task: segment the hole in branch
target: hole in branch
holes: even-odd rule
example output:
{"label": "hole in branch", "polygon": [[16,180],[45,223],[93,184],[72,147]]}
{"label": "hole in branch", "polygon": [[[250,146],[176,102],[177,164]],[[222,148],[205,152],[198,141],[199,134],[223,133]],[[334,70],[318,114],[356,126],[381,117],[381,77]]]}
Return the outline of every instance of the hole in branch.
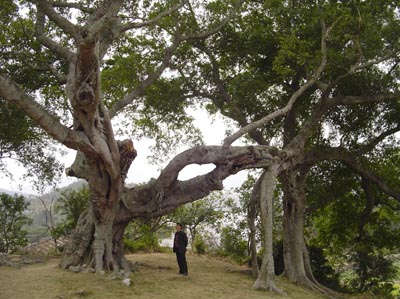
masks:
{"label": "hole in branch", "polygon": [[195,164],[192,164],[188,165],[179,172],[178,179],[183,181],[188,180],[194,177],[205,174],[211,171],[217,167],[213,164],[207,164],[201,165]]}

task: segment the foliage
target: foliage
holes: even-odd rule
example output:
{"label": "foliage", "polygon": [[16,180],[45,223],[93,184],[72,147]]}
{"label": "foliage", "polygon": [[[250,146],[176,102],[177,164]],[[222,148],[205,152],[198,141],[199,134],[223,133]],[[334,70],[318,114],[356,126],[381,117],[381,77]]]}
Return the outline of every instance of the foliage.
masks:
{"label": "foliage", "polygon": [[38,190],[59,179],[62,171],[62,166],[57,160],[53,152],[54,147],[44,134],[28,117],[11,105],[10,105],[0,97],[0,168],[4,174],[12,176],[12,172],[7,168],[6,160],[15,159],[26,168],[25,178],[30,178]]}
{"label": "foliage", "polygon": [[[231,1],[188,1],[183,11],[160,19],[156,25],[140,28],[142,34],[127,34],[120,37],[102,63],[102,93],[105,99],[105,106],[110,107],[131,92],[136,90],[138,95],[124,111],[134,125],[123,132],[130,135],[155,137],[157,146],[164,154],[182,143],[198,144],[200,140],[186,112],[195,102],[200,102],[211,113],[221,112],[225,116],[234,120],[238,126],[245,126],[284,106],[306,81],[314,75],[324,53],[321,44],[321,24],[328,26],[327,62],[323,72],[315,84],[300,96],[290,112],[251,132],[247,142],[272,145],[282,148],[286,145],[309,133],[311,137],[305,139],[305,150],[296,154],[297,143],[287,152],[282,151],[280,157],[295,153],[285,165],[296,163],[297,158],[311,156],[310,160],[294,167],[311,167],[306,189],[307,195],[306,235],[312,245],[322,249],[333,265],[335,261],[353,265],[357,275],[353,285],[358,289],[379,285],[381,280],[390,278],[391,269],[383,257],[396,251],[399,246],[399,204],[389,194],[380,190],[384,186],[392,187],[398,195],[399,176],[398,157],[398,138],[392,133],[399,130],[398,116],[400,109],[398,100],[382,102],[377,100],[398,89],[399,68],[398,63],[400,22],[398,1],[391,0],[373,1],[244,1],[241,14],[221,30],[205,40],[189,40],[180,46],[168,62],[169,72],[144,90],[141,87],[164,61],[167,44],[181,32],[194,32],[219,22]],[[5,18],[1,25],[0,61],[5,73],[22,86],[28,94],[41,93],[40,103],[70,126],[72,120],[67,102],[54,75],[57,71],[65,75],[65,63],[34,39],[33,13],[26,16],[17,14],[18,7],[15,3],[26,5],[25,1],[2,1],[1,16]],[[231,215],[222,231],[226,251],[241,256],[243,242],[246,238],[246,204],[250,195],[249,188],[229,203]],[[136,3],[124,4],[121,21],[125,21],[131,17],[127,12],[135,12],[143,19],[152,19],[171,2],[144,1],[142,6]],[[174,220],[188,225],[194,239],[200,222],[211,224],[216,220],[206,220],[195,213],[210,215],[216,208],[209,209],[190,204]],[[72,44],[50,21],[47,30],[49,37],[70,48]],[[344,154],[352,155],[344,164],[357,164],[352,168],[333,161],[324,162],[320,160],[344,159]],[[318,161],[311,160],[328,150],[339,150],[343,155],[326,155]],[[317,121],[313,113],[319,109],[326,110]],[[329,276],[328,269],[324,269],[320,276]],[[157,160],[162,162],[166,155],[157,155]],[[319,263],[325,262],[317,249]],[[194,14],[193,7],[198,8],[199,17]],[[65,15],[68,9],[57,9]],[[281,226],[273,229],[279,235]]]}
{"label": "foliage", "polygon": [[213,194],[195,202],[186,204],[181,206],[177,209],[168,217],[168,221],[176,223],[178,222],[182,224],[185,228],[189,229],[191,237],[191,242],[193,246],[196,242],[196,237],[199,231],[204,231],[208,229],[213,227],[217,227],[222,217],[221,200],[223,196],[222,193],[214,192]]}
{"label": "foliage", "polygon": [[[365,291],[369,289],[374,289],[379,292],[381,282],[392,282],[396,276],[399,269],[393,265],[393,261],[391,261],[387,255],[386,257],[382,251],[374,252],[374,250],[370,248],[371,244],[357,244],[356,248],[353,254],[351,255],[350,260],[354,266],[353,273],[354,271],[355,276],[353,280],[349,282],[349,287],[355,291]],[[383,284],[384,289],[388,287]]]}
{"label": "foliage", "polygon": [[233,260],[241,264],[247,260],[248,256],[248,244],[246,239],[243,235],[242,231],[239,229],[231,227],[224,227],[221,232],[221,247],[220,254],[229,257]]}
{"label": "foliage", "polygon": [[26,239],[27,232],[24,228],[25,225],[29,225],[32,221],[22,213],[28,208],[29,204],[22,195],[18,196],[11,196],[1,192],[0,197],[0,252],[7,253],[15,251],[22,246],[27,245],[27,237]]}
{"label": "foliage", "polygon": [[206,252],[206,243],[202,236],[201,235],[197,235],[196,239],[194,243],[194,247],[197,254],[205,254]]}
{"label": "foliage", "polygon": [[317,281],[328,288],[336,290],[341,291],[339,284],[339,273],[336,272],[332,265],[330,265],[328,260],[325,254],[323,249],[316,246],[306,246],[309,252],[313,274]]}
{"label": "foliage", "polygon": [[160,246],[158,242],[158,237],[153,228],[149,224],[132,221],[128,226],[125,231],[124,238],[124,245],[125,251],[132,253],[138,252],[140,251],[151,252],[160,251]]}
{"label": "foliage", "polygon": [[[54,145],[45,132],[23,113],[7,102],[4,98],[0,97],[0,170],[11,177],[13,173],[6,167],[7,159],[14,159],[21,163],[26,169],[25,178],[30,178],[36,189],[40,191],[49,184],[57,182],[61,175],[63,167],[54,154]],[[1,72],[6,73],[26,88],[29,93],[43,86],[51,86],[54,80],[39,68],[31,67],[36,63],[50,63],[55,60],[50,56],[48,51],[40,51],[39,43],[34,41],[33,26],[32,20],[25,19],[18,15],[19,11],[18,5],[15,1],[1,0],[0,5],[1,16],[0,33],[0,58]]]}
{"label": "foliage", "polygon": [[[310,196],[311,202],[315,200],[315,207],[320,204],[320,208],[314,211],[309,219],[313,237],[311,243],[319,247],[324,248],[331,265],[337,268],[341,278],[341,287],[353,292],[365,291],[369,289],[377,289],[385,282],[392,282],[397,271],[388,257],[392,254],[397,253],[400,245],[399,228],[395,223],[399,221],[400,215],[398,209],[393,209],[397,202],[375,188],[369,189],[368,193],[369,199],[374,198],[374,203],[368,202],[365,194],[363,194],[357,177],[350,173],[339,164],[329,163],[320,165],[319,171],[315,170],[310,176]],[[314,185],[314,179],[318,180],[318,185]],[[350,266],[351,271],[343,271]]]}
{"label": "foliage", "polygon": [[58,200],[57,199],[56,210],[57,212],[64,216],[64,220],[62,222],[58,223],[53,232],[53,236],[57,238],[61,236],[66,236],[70,234],[76,226],[78,221],[79,217],[82,213],[89,205],[90,198],[90,194],[89,189],[84,185],[81,189],[63,192]]}

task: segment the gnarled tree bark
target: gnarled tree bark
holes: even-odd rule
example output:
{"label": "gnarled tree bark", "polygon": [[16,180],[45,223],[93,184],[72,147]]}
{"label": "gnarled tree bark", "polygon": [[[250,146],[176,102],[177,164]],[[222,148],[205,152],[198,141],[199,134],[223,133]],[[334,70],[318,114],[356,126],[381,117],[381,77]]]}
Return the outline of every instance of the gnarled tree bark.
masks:
{"label": "gnarled tree bark", "polygon": [[[106,231],[107,235],[108,248],[112,249],[111,253],[114,259],[110,259],[106,265],[110,269],[117,270],[121,269],[128,270],[123,251],[123,231],[125,227],[132,219],[142,217],[155,217],[164,215],[172,211],[181,205],[204,197],[214,190],[221,190],[223,186],[223,180],[231,175],[248,168],[267,168],[281,160],[275,150],[266,146],[231,147],[227,149],[221,146],[199,146],[179,154],[166,166],[157,179],[154,179],[144,185],[130,188],[122,187],[117,213],[112,225],[112,231]],[[78,225],[62,257],[61,266],[65,268],[86,264],[95,256],[97,243],[89,236],[95,226],[95,215],[87,211],[82,216],[80,221],[83,225]],[[203,175],[195,177],[186,181],[178,181],[178,174],[186,166],[192,164],[211,164],[216,164],[215,169]],[[81,162],[74,165],[67,171],[84,176],[87,172],[84,167],[85,163]],[[85,248],[78,250],[73,249],[78,245]],[[97,264],[97,263],[89,263],[90,266]],[[85,243],[80,242],[87,239]]]}

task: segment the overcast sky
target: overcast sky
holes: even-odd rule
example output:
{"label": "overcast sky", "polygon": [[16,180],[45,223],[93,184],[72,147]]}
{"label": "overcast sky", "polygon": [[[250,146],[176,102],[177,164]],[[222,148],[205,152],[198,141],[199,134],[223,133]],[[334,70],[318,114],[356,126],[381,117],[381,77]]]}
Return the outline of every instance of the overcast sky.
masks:
{"label": "overcast sky", "polygon": [[[133,140],[135,147],[138,151],[138,155],[132,164],[127,178],[126,183],[143,183],[148,181],[149,179],[158,177],[159,173],[158,167],[151,164],[147,159],[152,141],[149,139],[144,139],[140,140]],[[199,127],[203,134],[206,145],[221,145],[225,135],[225,124],[221,117],[212,120],[205,111],[197,110],[191,112],[195,117],[195,125]],[[0,174],[1,189],[5,189],[13,191],[17,191],[30,194],[37,194],[37,191],[33,190],[31,182],[22,180],[22,175],[25,171],[24,168],[12,161],[8,161],[8,166],[14,175],[13,179],[8,178]],[[211,165],[190,165],[183,169],[178,177],[181,181],[210,171],[215,166]],[[231,188],[240,186],[247,176],[247,172],[243,171],[228,178],[224,182],[225,188]],[[65,167],[69,167],[73,163],[75,155],[75,151],[69,150],[69,154],[62,158]],[[62,181],[57,187],[64,187],[76,181],[78,179],[63,175]],[[46,192],[52,191],[49,188]]]}

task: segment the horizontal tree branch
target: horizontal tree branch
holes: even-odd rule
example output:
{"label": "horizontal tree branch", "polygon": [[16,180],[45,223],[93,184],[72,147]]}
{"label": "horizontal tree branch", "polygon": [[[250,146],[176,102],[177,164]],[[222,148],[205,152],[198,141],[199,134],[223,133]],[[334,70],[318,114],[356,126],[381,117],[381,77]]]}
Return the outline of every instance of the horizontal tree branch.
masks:
{"label": "horizontal tree branch", "polygon": [[336,105],[349,105],[360,104],[375,103],[387,101],[392,101],[392,100],[396,101],[400,100],[400,92],[395,92],[397,93],[389,93],[376,95],[354,96],[335,97],[329,100],[329,103],[331,106]]}
{"label": "horizontal tree branch", "polygon": [[[161,172],[160,176],[144,185],[131,188],[126,188],[122,196],[119,221],[124,221],[129,220],[135,217],[149,217],[160,216],[172,211],[180,205],[188,202],[192,202],[205,196],[215,190],[221,190],[223,187],[223,180],[229,176],[234,174],[242,170],[252,168],[267,168],[274,164],[277,165],[281,159],[275,149],[267,146],[254,146],[230,147],[228,152],[221,146],[199,146],[178,154]],[[211,171],[207,173],[185,181],[181,181],[177,179],[180,171],[186,166],[192,164],[214,164],[215,168]]]}

